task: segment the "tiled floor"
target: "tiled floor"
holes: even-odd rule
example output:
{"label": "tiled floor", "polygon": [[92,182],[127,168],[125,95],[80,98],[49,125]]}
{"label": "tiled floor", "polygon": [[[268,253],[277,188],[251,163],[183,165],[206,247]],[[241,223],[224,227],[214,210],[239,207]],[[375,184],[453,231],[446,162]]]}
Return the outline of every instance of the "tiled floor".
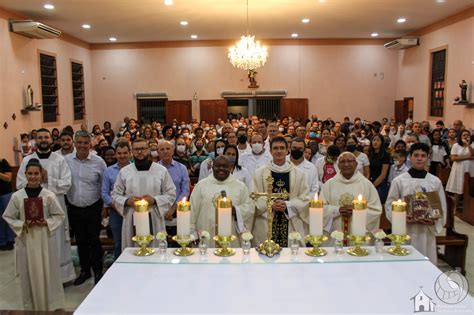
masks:
{"label": "tiled floor", "polygon": [[[15,276],[13,257],[14,259],[13,251],[0,252],[0,310],[22,310],[22,305],[20,295],[20,289],[19,278]],[[474,227],[456,218],[455,226],[455,230],[460,233],[469,235],[469,244],[466,261],[467,278],[470,284],[470,293],[474,296]],[[66,301],[66,311],[74,311],[84,299],[93,287],[93,279],[91,278],[82,285],[78,286],[69,285],[65,287]],[[439,261],[439,266],[442,270],[451,269],[445,264]]]}

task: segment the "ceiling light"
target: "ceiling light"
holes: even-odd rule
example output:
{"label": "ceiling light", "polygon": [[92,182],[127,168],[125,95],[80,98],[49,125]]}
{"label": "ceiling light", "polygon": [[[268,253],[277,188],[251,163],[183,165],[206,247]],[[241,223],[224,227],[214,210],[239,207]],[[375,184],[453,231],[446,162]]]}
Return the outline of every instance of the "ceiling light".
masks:
{"label": "ceiling light", "polygon": [[406,18],[402,17],[398,19],[397,22],[400,23],[405,23],[406,22]]}
{"label": "ceiling light", "polygon": [[182,21],[179,23],[183,26],[187,26],[188,25],[188,21]]}
{"label": "ceiling light", "polygon": [[437,3],[444,3],[447,1],[445,0],[436,0]]}
{"label": "ceiling light", "polygon": [[298,34],[296,33],[292,33],[291,36],[291,37],[295,38],[298,37]]}
{"label": "ceiling light", "polygon": [[191,36],[192,39],[197,39],[198,37],[199,36],[194,34],[192,35]]}
{"label": "ceiling light", "polygon": [[45,4],[44,7],[45,9],[52,10],[55,8],[54,5],[50,4]]}
{"label": "ceiling light", "polygon": [[117,38],[113,37],[110,37],[109,40],[110,41],[114,42],[117,41]]}
{"label": "ceiling light", "polygon": [[374,33],[371,34],[371,37],[375,37],[379,36],[379,34],[374,32]]}
{"label": "ceiling light", "polygon": [[90,29],[91,27],[92,26],[88,24],[84,24],[83,23],[82,28],[86,29]]}
{"label": "ceiling light", "polygon": [[319,0],[320,3],[325,3],[327,1],[325,0]]}
{"label": "ceiling light", "polygon": [[310,19],[308,18],[304,18],[300,21],[302,21],[302,23],[309,23],[310,21]]}
{"label": "ceiling light", "polygon": [[173,0],[164,0],[164,4],[168,6],[174,5],[173,4]]}

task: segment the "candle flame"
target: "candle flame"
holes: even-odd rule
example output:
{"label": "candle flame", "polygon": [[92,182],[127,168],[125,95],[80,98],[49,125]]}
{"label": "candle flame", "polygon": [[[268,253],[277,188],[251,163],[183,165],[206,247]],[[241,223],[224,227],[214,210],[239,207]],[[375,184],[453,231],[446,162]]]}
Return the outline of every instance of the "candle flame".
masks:
{"label": "candle flame", "polygon": [[363,199],[362,195],[360,193],[358,196],[358,201],[362,201]]}
{"label": "candle flame", "polygon": [[318,194],[316,191],[314,198],[315,201],[318,200]]}
{"label": "candle flame", "polygon": [[398,199],[397,203],[400,203],[398,204],[402,203],[401,199]]}
{"label": "candle flame", "polygon": [[223,202],[226,202],[227,200],[227,198],[225,197],[223,197]]}
{"label": "candle flame", "polygon": [[187,198],[186,195],[184,198],[183,196],[182,202],[185,203]]}

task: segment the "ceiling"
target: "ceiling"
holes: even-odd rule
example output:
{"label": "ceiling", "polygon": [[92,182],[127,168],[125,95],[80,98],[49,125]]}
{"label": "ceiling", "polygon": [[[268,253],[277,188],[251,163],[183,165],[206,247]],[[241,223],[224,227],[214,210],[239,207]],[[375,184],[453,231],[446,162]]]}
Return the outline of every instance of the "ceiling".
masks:
{"label": "ceiling", "polygon": [[[246,0],[174,0],[174,4],[170,6],[164,4],[164,0],[0,0],[0,6],[7,10],[19,13],[59,29],[66,33],[89,43],[107,43],[110,37],[116,37],[118,42],[136,42],[190,40],[192,34],[198,35],[198,39],[207,40],[235,39],[246,32]],[[249,0],[250,33],[264,39],[276,39],[291,38],[291,33],[297,33],[299,38],[370,38],[373,32],[378,33],[380,38],[392,38],[404,35],[466,9],[474,5],[474,0]],[[47,3],[53,4],[56,8],[48,11],[42,7]],[[396,23],[401,16],[408,20],[402,24]],[[86,23],[92,26],[88,31],[80,26]],[[186,26],[179,25],[182,19],[190,23]],[[305,24],[300,21],[304,18],[309,18],[310,22]]]}

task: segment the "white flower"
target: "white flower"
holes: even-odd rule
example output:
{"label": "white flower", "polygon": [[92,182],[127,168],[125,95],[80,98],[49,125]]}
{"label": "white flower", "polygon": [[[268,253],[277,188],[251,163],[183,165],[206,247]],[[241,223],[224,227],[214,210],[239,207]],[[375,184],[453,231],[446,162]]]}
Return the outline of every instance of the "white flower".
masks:
{"label": "white flower", "polygon": [[381,240],[385,238],[386,237],[386,233],[381,229],[380,230],[376,230],[374,234],[374,237],[377,239]]}
{"label": "white flower", "polygon": [[201,230],[200,237],[201,238],[210,239],[210,235],[209,232],[208,232],[204,230],[202,232]]}
{"label": "white flower", "polygon": [[156,239],[162,241],[166,240],[167,236],[167,233],[162,231],[163,232],[158,232],[156,236]]}
{"label": "white flower", "polygon": [[253,236],[251,232],[249,231],[245,231],[247,232],[242,233],[241,238],[242,236],[242,240],[247,241],[249,241],[253,239]]}
{"label": "white flower", "polygon": [[338,241],[343,241],[344,237],[344,233],[336,230],[332,232],[331,235],[332,238]]}
{"label": "white flower", "polygon": [[300,233],[296,232],[291,232],[289,235],[289,240],[294,240],[298,241],[301,240],[301,236]]}

